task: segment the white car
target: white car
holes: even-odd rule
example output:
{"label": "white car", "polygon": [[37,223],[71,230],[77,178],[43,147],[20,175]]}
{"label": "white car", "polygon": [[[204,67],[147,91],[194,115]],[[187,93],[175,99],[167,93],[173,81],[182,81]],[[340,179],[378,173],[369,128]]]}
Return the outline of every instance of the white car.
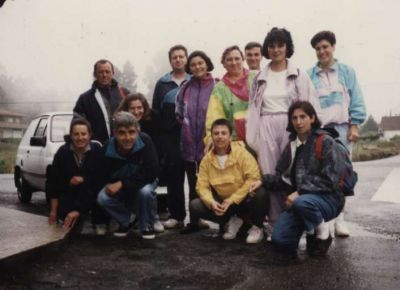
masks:
{"label": "white car", "polygon": [[[73,116],[72,112],[53,112],[43,114],[36,117],[31,121],[18,147],[16,159],[16,164],[14,170],[14,179],[17,190],[19,200],[23,203],[30,202],[33,192],[38,191],[46,192],[46,176],[52,163],[55,154],[59,148],[65,143],[64,136],[68,134],[71,120]],[[47,193],[46,198],[48,199]]]}

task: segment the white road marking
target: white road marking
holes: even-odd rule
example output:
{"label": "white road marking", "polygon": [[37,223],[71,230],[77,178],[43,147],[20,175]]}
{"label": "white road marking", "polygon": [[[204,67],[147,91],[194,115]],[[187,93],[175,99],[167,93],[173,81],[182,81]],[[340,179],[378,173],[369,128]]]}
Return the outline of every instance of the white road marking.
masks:
{"label": "white road marking", "polygon": [[372,198],[371,200],[374,201],[383,201],[387,202],[400,203],[400,168],[394,168],[389,174],[381,185],[378,190]]}

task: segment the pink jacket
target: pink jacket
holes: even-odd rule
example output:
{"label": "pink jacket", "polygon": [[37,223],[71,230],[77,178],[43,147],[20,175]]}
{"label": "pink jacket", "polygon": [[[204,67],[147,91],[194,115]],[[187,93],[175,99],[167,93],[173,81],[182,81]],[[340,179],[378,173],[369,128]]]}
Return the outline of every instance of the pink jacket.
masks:
{"label": "pink jacket", "polygon": [[[253,90],[249,100],[249,104],[246,128],[246,141],[249,146],[254,149],[258,146],[259,131],[259,127],[261,116],[261,111],[264,91],[267,89],[267,77],[268,67],[259,72],[253,82]],[[316,110],[317,114],[320,112],[320,107],[315,89],[307,73],[304,71],[296,67],[288,60],[287,69],[287,86],[290,100],[289,105],[297,101],[308,101],[313,105]]]}

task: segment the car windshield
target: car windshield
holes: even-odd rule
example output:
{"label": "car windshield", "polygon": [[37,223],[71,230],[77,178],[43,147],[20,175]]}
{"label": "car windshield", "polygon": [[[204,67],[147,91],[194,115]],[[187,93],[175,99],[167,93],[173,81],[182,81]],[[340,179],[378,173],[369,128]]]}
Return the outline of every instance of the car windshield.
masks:
{"label": "car windshield", "polygon": [[72,113],[71,115],[67,114],[63,115],[58,115],[54,116],[52,120],[51,135],[51,142],[64,142],[64,136],[68,134],[69,133],[69,129],[72,118]]}

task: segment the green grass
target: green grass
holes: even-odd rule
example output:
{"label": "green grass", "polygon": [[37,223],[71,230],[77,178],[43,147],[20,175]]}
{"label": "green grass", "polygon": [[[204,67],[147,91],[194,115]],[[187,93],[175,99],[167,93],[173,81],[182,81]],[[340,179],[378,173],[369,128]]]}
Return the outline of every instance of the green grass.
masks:
{"label": "green grass", "polygon": [[372,141],[368,141],[362,140],[356,143],[353,147],[352,158],[353,156],[353,161],[364,161],[380,159],[400,154],[400,139],[392,139],[392,141],[377,141],[379,140]]}
{"label": "green grass", "polygon": [[2,139],[4,140],[0,140],[0,172],[1,174],[6,173],[12,173],[14,168],[17,149],[20,140],[18,139],[14,140],[8,139]]}

